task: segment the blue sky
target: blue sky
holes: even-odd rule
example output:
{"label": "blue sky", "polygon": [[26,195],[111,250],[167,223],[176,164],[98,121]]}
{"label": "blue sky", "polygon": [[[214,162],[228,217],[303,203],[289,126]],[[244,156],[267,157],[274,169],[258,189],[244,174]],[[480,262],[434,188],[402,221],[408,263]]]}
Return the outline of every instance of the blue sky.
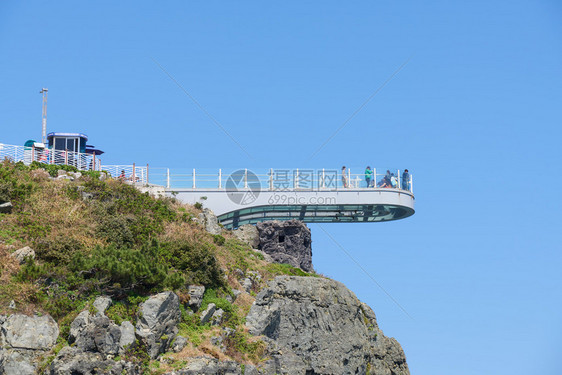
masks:
{"label": "blue sky", "polygon": [[[82,131],[89,135],[91,143],[105,150],[104,162],[178,168],[338,168],[342,166],[409,169],[415,177],[416,215],[403,221],[375,224],[330,224],[323,227],[410,313],[411,320],[316,226],[312,224],[314,264],[317,271],[343,282],[374,309],[384,333],[397,338],[405,350],[412,374],[560,374],[562,321],[560,216],[562,88],[562,5],[555,1],[390,2],[360,1],[349,3],[329,1],[241,2],[116,2],[74,3],[70,2],[1,2],[0,10],[0,143],[19,144],[41,135],[41,87],[49,87],[48,131]],[[245,149],[250,158],[205,115],[156,64],[165,68]],[[404,68],[312,159],[311,155],[406,61]]]}

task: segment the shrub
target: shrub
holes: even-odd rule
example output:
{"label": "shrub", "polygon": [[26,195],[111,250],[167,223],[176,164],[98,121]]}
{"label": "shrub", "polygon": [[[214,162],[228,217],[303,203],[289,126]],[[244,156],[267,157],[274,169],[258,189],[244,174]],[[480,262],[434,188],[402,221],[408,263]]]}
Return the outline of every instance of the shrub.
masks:
{"label": "shrub", "polygon": [[169,264],[169,266],[183,272],[186,276],[187,282],[191,284],[201,284],[209,287],[220,288],[225,285],[222,271],[215,257],[212,245],[206,243],[202,241],[191,243],[184,241],[162,242],[160,249],[160,257]]}
{"label": "shrub", "polygon": [[139,250],[127,248],[118,248],[113,245],[103,248],[98,246],[88,257],[78,254],[74,257],[70,265],[70,269],[75,272],[80,272],[89,277],[98,279],[105,291],[111,294],[133,291],[142,293],[164,287],[177,288],[184,283],[183,277],[179,274],[171,272],[166,263],[158,261],[158,244],[154,242],[149,246],[144,246]]}

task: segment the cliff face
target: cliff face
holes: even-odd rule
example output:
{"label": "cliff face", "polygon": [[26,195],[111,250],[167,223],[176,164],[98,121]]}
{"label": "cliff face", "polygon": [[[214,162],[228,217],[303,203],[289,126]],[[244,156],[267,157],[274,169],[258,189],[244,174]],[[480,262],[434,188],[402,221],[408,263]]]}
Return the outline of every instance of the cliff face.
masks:
{"label": "cliff face", "polygon": [[0,195],[13,203],[13,209],[0,215],[0,375],[43,374],[58,375],[129,374],[224,374],[239,375],[276,374],[366,374],[391,375],[408,374],[404,353],[396,340],[384,336],[377,324],[374,313],[341,283],[321,277],[312,270],[311,231],[300,221],[268,222],[231,231],[221,228],[211,211],[181,204],[172,199],[151,197],[120,181],[102,179],[93,172],[87,175],[61,173],[54,165],[49,172],[3,161],[0,165]]}
{"label": "cliff face", "polygon": [[280,276],[271,281],[268,286],[260,292],[247,317],[247,324],[251,333],[267,337],[270,343],[272,360],[267,364],[267,372],[274,374],[367,374],[388,375],[409,374],[403,350],[397,341],[384,335],[378,326],[375,315],[371,308],[358,300],[356,296],[342,284],[336,281],[321,278]]}

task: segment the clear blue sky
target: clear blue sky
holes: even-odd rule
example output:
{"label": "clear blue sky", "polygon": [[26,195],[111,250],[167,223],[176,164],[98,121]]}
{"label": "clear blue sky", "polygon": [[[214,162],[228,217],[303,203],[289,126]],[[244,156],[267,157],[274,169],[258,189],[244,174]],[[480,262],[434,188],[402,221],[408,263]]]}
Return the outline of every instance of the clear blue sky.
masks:
{"label": "clear blue sky", "polygon": [[[91,143],[105,150],[106,162],[149,164],[154,167],[217,168],[337,168],[342,165],[408,168],[414,174],[417,213],[407,220],[377,224],[333,224],[324,226],[414,318],[410,320],[316,225],[312,225],[315,269],[344,283],[374,309],[384,333],[397,338],[405,350],[412,375],[487,374],[561,374],[562,335],[561,210],[562,30],[562,3],[555,1],[370,1],[342,2],[327,1],[241,2],[222,1],[148,2],[0,2],[0,142],[15,144],[40,137],[41,87],[49,87],[48,131],[81,131],[89,134]],[[161,64],[253,157],[247,157],[153,62]],[[314,157],[309,156],[409,58],[408,64]]]}

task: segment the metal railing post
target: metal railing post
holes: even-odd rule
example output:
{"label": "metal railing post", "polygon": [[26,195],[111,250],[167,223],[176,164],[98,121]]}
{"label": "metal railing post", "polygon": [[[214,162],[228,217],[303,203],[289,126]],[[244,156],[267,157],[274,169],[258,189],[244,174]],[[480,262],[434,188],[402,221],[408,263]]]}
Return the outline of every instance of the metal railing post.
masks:
{"label": "metal railing post", "polygon": [[398,189],[401,189],[401,185],[400,170],[397,170],[397,174],[398,174],[397,179],[398,181],[397,180],[397,185]]}
{"label": "metal railing post", "polygon": [[324,188],[325,188],[325,170],[323,167],[322,172],[322,182],[321,187]]}
{"label": "metal railing post", "polygon": [[297,167],[294,181],[294,189],[298,189],[299,187],[299,170]]}
{"label": "metal railing post", "polygon": [[167,182],[166,186],[169,190],[170,186],[170,170],[171,169],[167,168]]}
{"label": "metal railing post", "polygon": [[247,179],[247,169],[245,169],[244,182],[244,188],[248,189],[246,188],[248,188]]}
{"label": "metal railing post", "polygon": [[413,195],[413,175],[410,175],[410,191]]}
{"label": "metal railing post", "polygon": [[269,190],[272,191],[273,189],[273,170],[274,169],[270,168],[269,179]]}
{"label": "metal railing post", "polygon": [[192,188],[195,189],[196,187],[196,172],[194,168],[193,171],[193,177]]}
{"label": "metal railing post", "polygon": [[351,172],[349,167],[348,170],[348,176],[347,187],[350,188],[351,186]]}
{"label": "metal railing post", "polygon": [[222,187],[222,169],[219,169],[219,174],[218,178],[219,184],[218,188],[221,189]]}

